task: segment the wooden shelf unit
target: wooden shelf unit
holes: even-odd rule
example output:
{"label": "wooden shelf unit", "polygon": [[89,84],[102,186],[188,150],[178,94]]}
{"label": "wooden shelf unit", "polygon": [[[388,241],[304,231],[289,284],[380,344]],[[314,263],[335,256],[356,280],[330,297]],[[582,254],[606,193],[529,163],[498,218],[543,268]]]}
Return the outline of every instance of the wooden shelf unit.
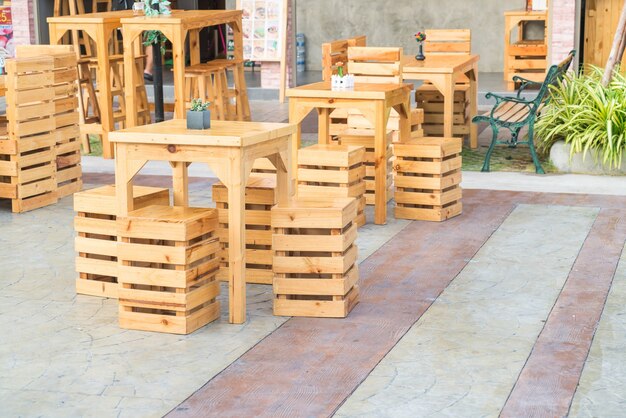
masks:
{"label": "wooden shelf unit", "polygon": [[[514,90],[516,86],[513,80],[513,76],[519,76],[534,81],[540,82],[544,80],[546,72],[549,66],[548,59],[549,52],[548,37],[548,11],[524,11],[511,11],[505,12],[505,35],[504,42],[505,46],[504,63],[504,79],[507,83],[509,90]],[[530,40],[524,38],[527,25],[532,22],[543,22],[545,30],[543,39],[535,40]],[[517,30],[517,40],[512,43],[512,34]]]}

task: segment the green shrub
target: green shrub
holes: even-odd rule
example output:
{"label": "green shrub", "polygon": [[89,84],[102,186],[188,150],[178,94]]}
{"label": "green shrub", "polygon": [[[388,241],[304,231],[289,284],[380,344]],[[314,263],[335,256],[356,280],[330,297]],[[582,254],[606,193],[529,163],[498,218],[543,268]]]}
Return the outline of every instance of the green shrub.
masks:
{"label": "green shrub", "polygon": [[603,70],[595,67],[590,67],[588,74],[582,75],[570,73],[557,85],[551,87],[549,104],[543,109],[536,125],[538,148],[541,152],[547,152],[556,141],[563,140],[571,146],[571,156],[582,151],[584,159],[589,152],[605,166],[616,169],[620,166],[626,143],[626,77],[616,71],[610,84],[606,87],[602,86],[601,81]]}

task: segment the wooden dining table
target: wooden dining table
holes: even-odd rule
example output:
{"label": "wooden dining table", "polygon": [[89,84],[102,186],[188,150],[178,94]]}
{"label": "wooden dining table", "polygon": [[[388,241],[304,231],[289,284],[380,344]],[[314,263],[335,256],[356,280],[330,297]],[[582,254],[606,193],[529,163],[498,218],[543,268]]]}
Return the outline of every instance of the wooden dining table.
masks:
{"label": "wooden dining table", "polygon": [[353,89],[333,90],[329,82],[319,82],[293,88],[286,91],[289,98],[289,122],[298,125],[294,137],[292,161],[296,173],[297,151],[301,145],[301,122],[313,109],[317,110],[318,116],[318,141],[321,145],[330,143],[330,113],[335,109],[359,109],[374,127],[375,167],[375,224],[384,225],[387,219],[387,141],[387,125],[391,109],[395,109],[400,116],[400,141],[408,141],[411,135],[410,106],[410,99],[411,85],[394,83],[387,84],[367,83],[357,83]]}
{"label": "wooden dining table", "polygon": [[425,61],[417,61],[414,56],[403,56],[403,77],[405,81],[412,80],[429,81],[444,96],[443,137],[453,137],[454,109],[454,96],[456,83],[460,76],[465,75],[469,80],[469,116],[466,121],[468,125],[471,148],[478,148],[478,137],[477,126],[470,121],[477,113],[477,84],[479,55],[426,55]]}
{"label": "wooden dining table", "polygon": [[[162,32],[172,44],[174,88],[175,101],[174,108],[175,118],[185,118],[185,39],[189,38],[189,49],[190,65],[200,64],[200,30],[207,27],[225,24],[230,26],[233,30],[234,50],[234,58],[240,67],[236,73],[243,77],[243,51],[242,10],[172,10],[170,15],[162,15],[150,17],[144,16],[129,17],[122,20],[122,25],[124,37],[124,52],[125,68],[131,68],[135,58],[132,43],[145,31],[154,30]],[[134,85],[139,74],[125,70],[125,85]],[[136,102],[132,89],[126,89],[126,105],[133,109]],[[137,115],[127,113],[127,127],[137,126]],[[244,114],[249,115],[248,101],[246,96],[242,100],[244,107]],[[245,80],[241,79],[237,84],[245,86]],[[239,94],[245,94],[244,90]]]}
{"label": "wooden dining table", "polygon": [[210,130],[188,130],[184,119],[175,119],[154,124],[138,126],[112,132],[110,138],[116,148],[116,164],[115,169],[118,216],[125,216],[133,210],[133,178],[148,161],[168,161],[173,169],[173,194],[175,206],[189,206],[188,165],[192,163],[208,164],[219,179],[228,188],[229,319],[231,323],[240,324],[246,322],[246,285],[245,206],[246,186],[255,159],[268,158],[276,168],[277,175],[276,192],[278,203],[285,203],[293,195],[294,182],[291,176],[291,139],[296,127],[290,124],[230,121],[212,121]]}

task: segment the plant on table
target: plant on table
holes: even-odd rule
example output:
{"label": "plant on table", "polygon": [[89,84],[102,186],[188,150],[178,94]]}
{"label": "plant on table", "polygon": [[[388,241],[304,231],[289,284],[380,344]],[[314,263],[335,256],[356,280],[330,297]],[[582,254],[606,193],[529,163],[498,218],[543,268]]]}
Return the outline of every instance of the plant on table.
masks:
{"label": "plant on table", "polygon": [[[144,14],[148,17],[156,17],[160,15],[171,15],[170,5],[170,1],[166,0],[145,0],[144,5]],[[165,55],[165,44],[167,39],[161,31],[152,30],[144,32],[144,45],[149,46],[155,44],[160,46],[161,53]],[[154,8],[155,4],[159,7]]]}
{"label": "plant on table", "polygon": [[209,111],[210,102],[203,102],[200,98],[196,98],[191,101],[191,105],[190,110],[187,111],[187,129],[208,129],[211,127],[210,110]]}
{"label": "plant on table", "polygon": [[426,39],[426,34],[423,32],[418,32],[414,34],[415,39],[418,44],[418,52],[416,56],[415,55],[415,59],[420,61],[425,59],[425,57],[423,51],[423,43]]}
{"label": "plant on table", "polygon": [[344,66],[345,64],[342,62],[338,62],[334,65],[337,67],[337,74],[331,76],[331,88],[334,90],[349,89],[354,88],[354,76],[349,74],[345,73]]}
{"label": "plant on table", "polygon": [[579,153],[585,158],[588,153],[592,154],[596,161],[609,168],[619,168],[626,148],[626,77],[618,71],[614,73],[612,81],[605,88],[602,84],[603,70],[595,67],[590,67],[588,73],[583,75],[569,74],[559,83],[550,87],[550,101],[542,111],[536,125],[538,140],[538,149],[543,152],[549,151],[554,143],[561,140],[570,145],[570,158]]}

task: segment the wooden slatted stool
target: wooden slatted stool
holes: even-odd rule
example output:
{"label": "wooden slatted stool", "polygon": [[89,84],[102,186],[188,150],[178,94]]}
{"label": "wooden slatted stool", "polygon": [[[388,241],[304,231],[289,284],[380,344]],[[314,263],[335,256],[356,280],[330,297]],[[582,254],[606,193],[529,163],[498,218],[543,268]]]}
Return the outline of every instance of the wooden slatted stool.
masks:
{"label": "wooden slatted stool", "polygon": [[274,314],[281,316],[346,317],[359,300],[358,273],[356,240],[357,236],[356,215],[358,205],[356,199],[348,198],[304,199],[298,198],[283,204],[276,205],[272,210],[272,219],[274,262]]}
{"label": "wooden slatted stool", "polygon": [[[249,178],[246,188],[245,199],[246,211],[245,215],[246,241],[246,283],[265,284],[272,284],[273,277],[272,268],[272,253],[271,208],[277,203],[275,191],[276,185],[275,179],[253,175]],[[219,219],[219,225],[218,234],[220,239],[221,253],[220,251],[221,263],[218,279],[222,281],[228,281],[229,258],[228,253],[228,189],[219,182],[213,185],[212,197],[218,209]]]}
{"label": "wooden slatted stool", "polygon": [[[209,100],[215,105],[218,120],[237,120],[241,121],[250,120],[250,115],[246,84],[243,69],[243,62],[239,60],[216,59],[205,63],[188,66],[185,70],[185,74],[195,74],[195,77],[188,77],[190,85],[185,89],[192,92],[192,98],[195,97],[205,98]],[[228,81],[227,72],[232,72],[234,81],[233,89],[228,87]]]}
{"label": "wooden slatted stool", "polygon": [[351,197],[356,199],[358,204],[355,222],[359,226],[366,224],[366,217],[364,211],[366,205],[365,194],[365,176],[366,172],[365,161],[365,148],[360,146],[336,145],[323,145],[319,144],[303,148],[298,151],[298,196],[302,198]]}
{"label": "wooden slatted stool", "polygon": [[12,212],[23,212],[56,203],[58,199],[56,175],[56,143],[55,120],[54,59],[50,56],[42,56],[37,58],[28,58],[10,59],[6,61],[6,124],[0,128],[0,198],[12,199]]}
{"label": "wooden slatted stool", "polygon": [[[375,205],[375,156],[374,139],[371,129],[348,129],[339,136],[339,144],[344,145],[357,146],[365,148],[364,162],[365,166],[365,184],[366,188],[365,193],[366,205]],[[389,202],[393,197],[393,170],[392,161],[393,155],[392,142],[393,132],[388,130],[387,137],[387,147],[386,160],[388,165],[386,182],[388,190],[387,196]]]}
{"label": "wooden slatted stool", "polygon": [[[428,29],[424,31],[427,37],[424,46],[425,55],[471,55],[471,31],[467,29]],[[424,111],[424,135],[443,136],[444,110],[444,97],[435,86],[430,83],[426,82],[416,90],[415,97],[417,107]],[[464,137],[470,133],[469,96],[469,79],[463,75],[456,80],[454,98],[453,121],[453,136]]]}
{"label": "wooden slatted stool", "polygon": [[269,159],[265,158],[257,158],[253,164],[252,173],[257,177],[263,177],[271,179],[276,180],[276,167],[271,163]]}
{"label": "wooden slatted stool", "polygon": [[395,180],[396,184],[395,200],[397,205],[395,212],[396,218],[416,220],[435,221],[443,221],[462,213],[461,166],[462,139],[458,138],[425,137],[405,143],[396,144],[394,148],[396,157],[395,166],[396,176]]}
{"label": "wooden slatted stool", "polygon": [[[75,261],[77,271],[79,275],[76,281],[76,293],[80,294],[112,298],[117,298],[118,285],[117,280],[118,273],[116,223],[117,203],[114,186],[109,185],[74,194],[74,209],[77,213],[74,222],[74,227],[77,234],[75,241],[75,249],[78,254]],[[169,206],[169,189],[133,186],[134,207],[138,209],[152,205],[158,205]]]}
{"label": "wooden slatted stool", "polygon": [[[369,120],[365,118],[361,112],[354,110],[348,110],[347,127],[349,133],[349,129],[369,130],[373,141],[374,130]],[[424,136],[423,124],[424,122],[424,109],[411,109],[411,138],[418,138]],[[392,143],[400,142],[400,116],[395,110],[390,113],[386,129],[392,131]],[[347,133],[345,131],[340,133]]]}
{"label": "wooden slatted stool", "polygon": [[220,286],[216,276],[219,266],[219,240],[217,236],[218,219],[217,210],[184,207],[149,206],[131,212],[126,216],[117,218],[117,233],[121,240],[118,244],[118,277],[119,323],[121,328],[182,334],[188,334],[220,317],[220,303],[216,299],[220,292]]}

